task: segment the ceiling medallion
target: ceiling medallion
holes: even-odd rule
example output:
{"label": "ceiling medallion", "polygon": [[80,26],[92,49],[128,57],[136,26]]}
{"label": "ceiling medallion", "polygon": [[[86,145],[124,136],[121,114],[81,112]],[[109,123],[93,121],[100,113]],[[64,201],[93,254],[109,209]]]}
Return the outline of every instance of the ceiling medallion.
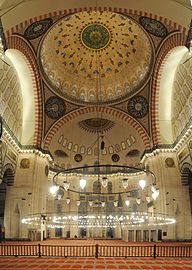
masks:
{"label": "ceiling medallion", "polygon": [[82,155],[81,154],[77,154],[74,156],[74,160],[77,162],[81,162],[82,160]]}
{"label": "ceiling medallion", "polygon": [[147,31],[151,34],[158,37],[163,38],[168,34],[168,31],[166,27],[160,22],[154,19],[146,17],[140,17],[139,20],[140,24],[143,26],[146,31]]}
{"label": "ceiling medallion", "polygon": [[148,102],[146,98],[142,96],[136,96],[132,98],[131,98],[128,103],[128,113],[133,117],[138,118],[142,118],[147,115],[148,111]]}
{"label": "ceiling medallion", "polygon": [[37,21],[28,26],[24,33],[24,35],[27,39],[31,40],[39,37],[45,33],[49,28],[52,25],[53,21],[51,18],[47,18],[39,21]]}
{"label": "ceiling medallion", "polygon": [[83,29],[81,33],[81,40],[84,46],[90,49],[99,50],[104,48],[109,44],[111,37],[110,31],[109,31],[107,27],[101,24],[95,23],[91,24],[90,24]]}
{"label": "ceiling medallion", "polygon": [[117,154],[113,154],[111,158],[113,162],[118,162],[120,159],[119,155]]}
{"label": "ceiling medallion", "polygon": [[53,119],[57,119],[64,115],[66,110],[66,107],[64,101],[60,98],[52,96],[53,97],[48,98],[47,102],[46,100],[45,108],[45,112],[48,117]]}

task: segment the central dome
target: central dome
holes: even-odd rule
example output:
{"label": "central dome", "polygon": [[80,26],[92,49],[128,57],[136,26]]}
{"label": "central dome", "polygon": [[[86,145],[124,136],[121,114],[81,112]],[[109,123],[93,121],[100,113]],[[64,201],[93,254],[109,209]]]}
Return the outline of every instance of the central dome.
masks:
{"label": "central dome", "polygon": [[150,38],[139,24],[131,18],[121,14],[105,11],[94,11],[92,12],[84,12],[72,14],[65,17],[55,23],[45,36],[41,43],[39,51],[39,57],[44,79],[53,91],[67,99],[79,103],[88,103],[93,104],[98,103],[115,103],[139,91],[146,83],[150,75],[153,57],[153,48]]}

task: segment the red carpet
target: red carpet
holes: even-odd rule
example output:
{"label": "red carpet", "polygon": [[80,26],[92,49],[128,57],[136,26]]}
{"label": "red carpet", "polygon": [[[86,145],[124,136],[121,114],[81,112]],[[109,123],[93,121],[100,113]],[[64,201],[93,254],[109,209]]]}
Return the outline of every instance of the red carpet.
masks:
{"label": "red carpet", "polygon": [[164,259],[156,258],[158,259],[140,258],[133,258],[135,259],[130,258],[126,259],[122,258],[100,258],[96,259],[92,258],[65,258],[67,259],[59,258],[27,258],[21,257],[23,258],[0,258],[0,269],[81,269],[85,270],[90,269],[120,269],[124,270],[125,269],[164,269],[171,270],[169,269],[181,270],[183,269],[192,270],[192,259],[171,259],[173,258]]}
{"label": "red carpet", "polygon": [[[116,257],[98,258],[57,258],[51,257],[53,258],[40,257],[42,258],[34,257],[0,257],[0,269],[11,269],[9,270],[18,269],[80,269],[84,270],[93,269],[98,269],[102,270],[107,269],[149,269],[170,269],[181,270],[183,269],[192,270],[192,258],[157,258],[155,259],[151,257],[145,258],[142,257],[138,258],[122,258]],[[56,239],[54,240],[48,240],[40,242],[40,244],[55,245],[74,245],[78,246],[85,245],[96,245],[94,244],[113,246],[123,246],[127,245],[131,246],[138,245],[151,245],[152,243],[129,243],[119,240],[73,240]],[[182,243],[161,243],[157,243],[157,245],[165,245],[170,246],[181,245]],[[9,242],[9,244],[32,244],[37,244],[37,242]],[[187,243],[189,245],[192,245],[192,243]],[[8,244],[7,242],[1,244]],[[182,244],[185,245],[186,243]]]}

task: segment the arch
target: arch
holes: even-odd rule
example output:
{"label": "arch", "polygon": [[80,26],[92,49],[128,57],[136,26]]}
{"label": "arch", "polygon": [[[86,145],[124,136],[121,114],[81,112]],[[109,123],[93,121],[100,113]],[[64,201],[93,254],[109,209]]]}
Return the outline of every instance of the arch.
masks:
{"label": "arch", "polygon": [[44,140],[44,149],[48,149],[52,139],[58,130],[69,121],[83,115],[84,114],[95,112],[100,112],[108,114],[120,119],[124,121],[133,127],[140,136],[146,148],[149,148],[150,142],[149,136],[146,130],[141,125],[141,124],[134,119],[129,116],[125,113],[116,109],[108,107],[95,106],[91,107],[87,107],[81,108],[70,113],[66,115],[60,119],[56,122],[54,124],[47,133]]}
{"label": "arch", "polygon": [[14,179],[15,171],[13,165],[10,163],[8,163],[4,166],[3,171],[3,182],[8,186],[13,186],[14,184]]}
{"label": "arch", "polygon": [[42,95],[42,91],[40,75],[39,71],[37,67],[36,56],[32,48],[20,35],[14,35],[8,38],[8,46],[9,48],[6,52],[7,57],[11,60],[17,71],[20,80],[21,86],[22,94],[24,98],[23,114],[24,120],[22,144],[31,144],[39,146],[41,145],[42,131],[43,124]]}
{"label": "arch", "polygon": [[[176,52],[177,48],[175,47],[181,46],[185,51],[188,50],[184,47],[185,41],[185,36],[179,32],[175,32],[171,34],[168,37],[161,46],[158,52],[157,58],[152,79],[151,90],[151,128],[153,143],[154,145],[158,145],[166,142],[162,140],[161,134],[162,130],[160,123],[160,117],[164,117],[166,118],[161,120],[164,121],[169,117],[169,121],[171,116],[164,111],[165,107],[161,101],[163,95],[161,95],[161,91],[164,86],[165,78],[162,82],[163,75],[166,74],[166,70],[165,66],[167,65],[171,71],[176,70],[174,67],[178,65],[181,58],[175,58],[178,62],[174,64],[172,61],[171,54],[172,53]],[[170,96],[169,94],[169,101],[166,94],[165,97],[170,105]],[[172,67],[169,66],[170,63],[172,63]],[[171,88],[172,88],[172,84],[167,91]],[[168,108],[171,110],[171,106]],[[166,136],[167,134],[167,128],[166,130]],[[170,71],[169,74],[170,76]]]}
{"label": "arch", "polygon": [[[6,198],[7,192],[7,187],[15,185],[14,184],[14,169],[12,165],[12,164],[9,163],[5,165],[2,171],[2,182],[0,184],[0,214],[1,220],[0,224],[4,227],[4,223],[5,211]],[[1,234],[0,237],[2,237]]]}
{"label": "arch", "polygon": [[1,184],[3,176],[3,164],[2,151],[2,141],[0,141],[0,184]]}
{"label": "arch", "polygon": [[111,181],[109,182],[108,183],[107,187],[108,193],[112,193],[113,191],[113,185]]}
{"label": "arch", "polygon": [[10,36],[14,33],[20,32],[22,29],[27,27],[33,23],[34,22],[48,18],[53,17],[63,16],[69,14],[78,12],[99,10],[102,11],[107,11],[124,13],[128,15],[136,15],[149,17],[153,19],[157,20],[169,26],[170,28],[173,27],[178,30],[178,29],[184,33],[186,33],[186,29],[185,27],[166,17],[163,17],[158,14],[150,12],[146,12],[146,6],[144,11],[138,8],[137,10],[125,7],[121,7],[103,6],[105,7],[99,6],[100,7],[92,6],[83,6],[81,7],[72,7],[53,11],[49,11],[48,13],[41,14],[41,15],[29,18],[27,20],[20,22],[17,24],[6,30],[6,37]]}
{"label": "arch", "polygon": [[93,182],[93,192],[97,193],[101,193],[101,185],[100,181],[97,180]]}
{"label": "arch", "polygon": [[188,163],[184,163],[182,166],[181,171],[181,182],[183,186],[187,186],[188,188],[190,204],[191,212],[192,215],[192,165]]}
{"label": "arch", "polygon": [[191,186],[192,184],[192,165],[188,163],[184,163],[181,168],[181,182],[183,186],[189,186],[190,182],[189,184],[189,180],[191,180]]}

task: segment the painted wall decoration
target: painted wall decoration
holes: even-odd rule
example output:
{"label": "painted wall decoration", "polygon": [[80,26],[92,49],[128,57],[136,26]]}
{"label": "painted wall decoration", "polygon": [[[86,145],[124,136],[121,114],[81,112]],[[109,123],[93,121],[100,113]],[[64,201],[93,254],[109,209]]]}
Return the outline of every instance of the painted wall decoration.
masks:
{"label": "painted wall decoration", "polygon": [[77,162],[81,162],[82,160],[82,155],[81,154],[77,154],[74,156],[74,160]]}
{"label": "painted wall decoration", "polygon": [[169,157],[170,158],[166,158],[165,162],[165,166],[167,167],[171,167],[169,168],[174,167],[175,167],[175,164],[174,159]]}
{"label": "painted wall decoration", "polygon": [[52,25],[53,21],[51,18],[47,18],[39,21],[37,21],[33,23],[29,26],[26,29],[24,33],[24,36],[28,39],[30,40],[33,39],[37,38],[44,34],[49,28]]}
{"label": "painted wall decoration", "polygon": [[139,20],[140,23],[145,29],[147,31],[151,34],[158,37],[162,38],[166,36],[168,33],[168,31],[166,27],[160,22],[154,19],[147,17],[140,17]]}
{"label": "painted wall decoration", "polygon": [[53,119],[57,119],[64,115],[66,110],[65,102],[60,98],[58,97],[53,96],[49,98],[48,98],[45,104],[45,112],[47,116]]}
{"label": "painted wall decoration", "polygon": [[21,168],[25,169],[30,167],[30,160],[26,158],[25,158],[21,160],[20,163],[20,168]]}
{"label": "painted wall decoration", "polygon": [[80,128],[88,132],[94,133],[99,132],[105,132],[111,129],[116,124],[113,121],[102,118],[91,118],[82,121],[78,123]]}
{"label": "painted wall decoration", "polygon": [[142,118],[147,115],[148,111],[148,102],[146,98],[142,96],[133,96],[128,102],[128,104],[127,109],[129,114],[133,117],[138,118]]}
{"label": "painted wall decoration", "polygon": [[59,149],[54,152],[54,156],[60,158],[67,158],[68,157],[67,153],[66,153],[63,151]]}
{"label": "painted wall decoration", "polygon": [[120,160],[120,156],[117,154],[113,154],[111,158],[113,162],[118,162]]}

